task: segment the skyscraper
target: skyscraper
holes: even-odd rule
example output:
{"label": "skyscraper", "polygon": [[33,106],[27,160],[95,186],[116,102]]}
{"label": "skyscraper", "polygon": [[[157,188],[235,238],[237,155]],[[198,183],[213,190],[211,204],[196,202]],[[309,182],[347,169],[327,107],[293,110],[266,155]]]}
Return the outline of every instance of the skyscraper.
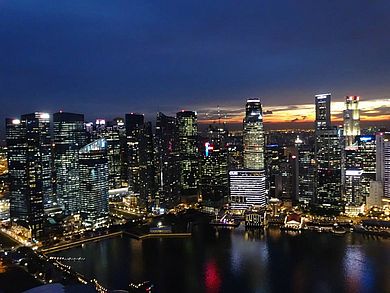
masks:
{"label": "skyscraper", "polygon": [[123,162],[126,158],[125,153],[126,142],[125,127],[124,118],[116,118],[112,121],[108,121],[104,124],[104,128],[100,123],[100,130],[98,133],[97,138],[105,138],[107,142],[107,154],[109,170],[109,189],[117,189],[123,186],[127,186],[127,179],[124,175],[124,166]]}
{"label": "skyscraper", "polygon": [[141,199],[145,200],[145,202],[154,202],[156,198],[157,192],[157,187],[155,173],[156,172],[155,165],[154,154],[155,156],[154,145],[154,138],[152,130],[152,126],[151,122],[146,122],[143,127],[141,136],[140,141],[140,193]]}
{"label": "skyscraper", "polygon": [[159,195],[160,201],[166,202],[167,201],[172,201],[174,196],[177,192],[177,172],[175,172],[174,155],[174,147],[175,133],[176,121],[175,117],[167,116],[160,112],[158,112],[156,120],[156,129],[155,133],[156,149],[157,180],[159,188]]}
{"label": "skyscraper", "polygon": [[77,213],[80,207],[79,180],[78,150],[86,144],[86,137],[84,127],[84,115],[71,113],[59,112],[52,115],[54,127],[53,131],[54,137],[54,164],[55,186],[55,191],[58,202],[62,205],[64,214],[68,215],[70,214]]}
{"label": "skyscraper", "polygon": [[244,156],[244,168],[254,170],[264,170],[264,140],[263,119],[262,106],[259,98],[254,98],[252,99],[248,99],[246,105],[246,113],[245,117],[243,121],[243,134]]}
{"label": "skyscraper", "polygon": [[87,228],[96,228],[106,224],[108,220],[108,197],[109,185],[108,181],[109,177],[107,153],[107,141],[104,139],[98,139],[80,149],[79,152],[79,167],[81,208],[80,208],[84,223]]}
{"label": "skyscraper", "polygon": [[363,170],[359,169],[347,169],[345,173],[344,192],[345,201],[349,204],[358,204],[358,205],[362,204],[364,199],[363,194],[361,181],[362,179]]}
{"label": "skyscraper", "polygon": [[[27,114],[21,116],[21,120],[24,125],[26,125],[26,137],[28,141],[28,153],[31,158],[31,163],[29,167],[34,169],[38,172],[32,176],[34,180],[40,180],[42,185],[41,189],[45,205],[49,205],[54,200],[53,196],[52,175],[52,146],[50,128],[50,116],[48,113],[36,112],[35,113]],[[33,163],[34,160],[38,160],[38,166]]]}
{"label": "skyscraper", "polygon": [[389,199],[390,197],[390,133],[380,133],[376,135],[377,145],[377,154],[376,158],[377,170],[377,181],[383,182],[383,190],[384,188],[383,196]]}
{"label": "skyscraper", "polygon": [[346,108],[343,113],[344,122],[344,126],[345,146],[351,146],[355,141],[355,137],[360,135],[360,122],[359,101],[360,97],[356,96],[347,96],[345,102]]}
{"label": "skyscraper", "polygon": [[266,205],[265,174],[265,170],[236,170],[234,171],[229,171],[229,178],[230,198],[229,200],[231,208],[234,210],[244,211],[252,207],[261,207]]}
{"label": "skyscraper", "polygon": [[315,125],[315,129],[318,130],[325,129],[329,129],[331,126],[331,95],[330,93],[328,94],[324,94],[316,95],[315,98],[316,118]]}
{"label": "skyscraper", "polygon": [[143,132],[144,124],[144,115],[140,114],[131,113],[125,115],[126,141],[126,152],[129,189],[131,192],[138,194],[140,193],[140,143]]}
{"label": "skyscraper", "polygon": [[6,133],[7,145],[9,149],[8,160],[10,176],[10,216],[12,220],[22,220],[26,222],[31,230],[33,238],[38,238],[42,236],[43,232],[44,208],[44,203],[50,204],[53,199],[52,180],[51,148],[50,129],[50,115],[47,113],[36,112],[30,114],[22,115],[20,119],[6,119]]}
{"label": "skyscraper", "polygon": [[269,144],[265,146],[265,168],[267,180],[266,183],[266,188],[270,197],[280,197],[282,187],[281,186],[281,181],[279,179],[281,172],[281,164],[284,157],[284,149],[277,144]]}
{"label": "skyscraper", "polygon": [[[10,216],[12,220],[19,220],[17,219],[28,221],[30,204],[29,203],[30,199],[27,194],[28,190],[27,175],[27,143],[25,135],[25,128],[21,123],[21,119],[16,119],[6,118],[6,142],[8,151],[7,152],[7,160],[9,173],[10,191]],[[41,203],[43,205],[43,200]],[[43,212],[43,206],[42,207]]]}
{"label": "skyscraper", "polygon": [[228,153],[224,143],[225,140],[226,132],[223,128],[215,127],[210,125],[207,133],[207,137],[203,145],[203,152],[201,163],[201,191],[203,202],[208,205],[221,207],[225,198],[226,200],[228,193]]}
{"label": "skyscraper", "polygon": [[317,203],[338,204],[341,199],[341,182],[342,178],[341,165],[341,147],[340,134],[338,128],[331,126],[331,112],[330,108],[331,102],[331,94],[315,95],[316,114],[315,127],[315,167],[316,165],[315,173],[316,179],[315,196]]}
{"label": "skyscraper", "polygon": [[[363,136],[356,136],[351,146],[346,146],[344,152],[344,171],[345,169],[344,183],[345,199],[347,203],[360,205],[365,202],[366,197],[370,195],[370,181],[375,180],[376,170],[376,143],[375,136],[371,135],[367,135]],[[352,188],[352,183],[354,184],[353,189]],[[353,194],[350,192],[353,191]]]}
{"label": "skyscraper", "polygon": [[197,142],[198,131],[197,122],[197,116],[196,112],[190,111],[181,111],[176,114],[175,149],[175,155],[178,168],[178,172],[179,178],[178,182],[179,186],[179,191],[182,201],[193,201],[197,198],[199,185],[199,162]]}
{"label": "skyscraper", "polygon": [[297,149],[298,155],[298,200],[301,202],[308,203],[313,201],[314,199],[315,172],[315,166],[314,149],[313,145],[306,144],[298,137],[295,143]]}

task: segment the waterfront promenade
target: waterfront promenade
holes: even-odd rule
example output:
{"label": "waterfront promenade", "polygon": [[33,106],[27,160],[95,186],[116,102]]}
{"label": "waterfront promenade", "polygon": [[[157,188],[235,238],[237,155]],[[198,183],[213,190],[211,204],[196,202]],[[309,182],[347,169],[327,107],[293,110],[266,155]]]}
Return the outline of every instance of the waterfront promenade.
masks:
{"label": "waterfront promenade", "polygon": [[186,237],[190,237],[192,233],[153,233],[141,234],[141,235],[134,233],[126,231],[120,231],[116,232],[110,233],[103,235],[95,236],[79,240],[74,241],[67,243],[63,243],[59,244],[49,247],[40,249],[41,253],[47,254],[56,252],[76,247],[89,242],[94,242],[99,241],[105,239],[126,235],[137,240],[141,240],[149,238],[160,238],[164,237],[165,238]]}

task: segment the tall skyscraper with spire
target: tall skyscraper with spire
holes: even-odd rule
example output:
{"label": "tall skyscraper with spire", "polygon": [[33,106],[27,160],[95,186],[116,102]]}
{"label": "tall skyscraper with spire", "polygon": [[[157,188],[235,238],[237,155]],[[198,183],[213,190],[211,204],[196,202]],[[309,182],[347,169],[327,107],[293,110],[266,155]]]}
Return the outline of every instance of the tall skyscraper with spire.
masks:
{"label": "tall skyscraper with spire", "polygon": [[360,135],[360,117],[359,104],[360,96],[346,96],[345,104],[346,108],[343,112],[344,126],[345,146],[352,146],[355,141],[356,136]]}
{"label": "tall skyscraper with spire", "polygon": [[243,134],[244,156],[244,168],[254,170],[264,170],[264,140],[263,117],[262,106],[259,98],[252,98],[247,100],[246,107],[246,113],[245,117],[243,121]]}

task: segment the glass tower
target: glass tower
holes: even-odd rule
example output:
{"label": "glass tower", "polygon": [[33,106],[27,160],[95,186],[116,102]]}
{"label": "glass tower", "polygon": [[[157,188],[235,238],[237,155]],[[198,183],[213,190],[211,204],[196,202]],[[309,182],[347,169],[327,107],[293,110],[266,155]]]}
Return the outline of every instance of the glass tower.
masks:
{"label": "glass tower", "polygon": [[50,116],[48,113],[36,112],[34,113],[22,115],[20,119],[6,119],[6,134],[7,146],[9,149],[8,160],[10,176],[10,216],[12,220],[23,220],[31,230],[33,238],[40,238],[43,234],[44,208],[44,204],[50,205],[53,199],[52,178],[52,160],[50,130]]}
{"label": "glass tower", "polygon": [[264,170],[264,134],[263,125],[262,106],[259,98],[254,98],[252,99],[248,99],[246,105],[246,114],[243,123],[243,127],[244,129],[243,134],[244,156],[244,168],[254,170]]}
{"label": "glass tower", "polygon": [[330,108],[331,102],[331,95],[329,94],[315,95],[316,116],[315,125],[315,162],[316,166],[315,173],[316,179],[315,198],[318,204],[319,203],[337,204],[341,198],[341,182],[342,178],[341,165],[341,148],[339,128],[331,126],[331,112]]}
{"label": "glass tower", "polygon": [[84,220],[84,223],[87,228],[96,228],[106,224],[108,220],[108,195],[109,191],[108,184],[109,175],[107,153],[107,141],[104,139],[98,139],[80,149],[79,152],[79,163],[80,185],[81,213]]}
{"label": "glass tower", "polygon": [[84,127],[84,115],[72,113],[59,112],[53,114],[54,133],[54,163],[55,185],[55,189],[58,202],[62,205],[64,214],[68,215],[76,213],[79,211],[79,175],[78,150],[85,145],[86,137]]}
{"label": "glass tower", "polygon": [[159,112],[156,119],[156,129],[155,133],[156,149],[157,180],[159,187],[159,193],[160,201],[169,201],[173,200],[173,195],[177,193],[176,187],[177,175],[175,171],[174,156],[174,145],[176,121],[175,117],[171,117]]}
{"label": "glass tower", "polygon": [[140,114],[131,113],[125,115],[126,142],[126,157],[128,176],[128,182],[129,190],[134,193],[139,194],[140,192],[140,158],[140,143],[144,125],[144,115]]}
{"label": "glass tower", "polygon": [[198,128],[197,127],[197,116],[196,112],[190,111],[182,111],[177,113],[176,118],[176,128],[175,151],[178,169],[179,181],[178,179],[179,187],[179,193],[183,201],[193,201],[198,196],[199,178],[199,162],[198,158],[197,135]]}

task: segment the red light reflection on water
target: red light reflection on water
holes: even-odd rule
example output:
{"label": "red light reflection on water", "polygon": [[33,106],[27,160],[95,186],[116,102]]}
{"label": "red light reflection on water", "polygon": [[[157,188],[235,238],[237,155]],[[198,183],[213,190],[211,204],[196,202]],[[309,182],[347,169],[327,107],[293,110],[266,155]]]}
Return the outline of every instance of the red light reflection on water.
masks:
{"label": "red light reflection on water", "polygon": [[214,260],[211,260],[206,263],[205,268],[205,274],[204,272],[205,278],[205,282],[206,292],[211,293],[220,292],[221,280],[218,270],[217,266]]}

